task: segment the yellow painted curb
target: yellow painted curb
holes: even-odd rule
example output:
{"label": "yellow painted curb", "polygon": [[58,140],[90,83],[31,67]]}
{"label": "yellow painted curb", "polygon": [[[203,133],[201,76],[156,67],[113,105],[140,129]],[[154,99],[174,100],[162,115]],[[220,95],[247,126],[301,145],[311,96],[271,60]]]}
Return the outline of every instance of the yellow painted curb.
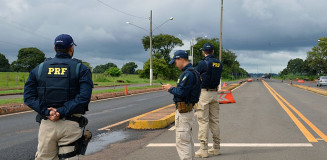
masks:
{"label": "yellow painted curb", "polygon": [[292,86],[302,89],[313,92],[319,94],[326,96],[327,96],[327,91],[323,89],[311,87],[303,85],[293,84],[291,84]]}
{"label": "yellow painted curb", "polygon": [[128,128],[137,129],[158,129],[167,127],[169,125],[175,121],[175,112],[173,112],[170,114],[158,120],[138,120],[141,118],[149,114],[154,113],[167,108],[171,107],[175,107],[175,104],[171,104],[171,105],[166,106],[155,110],[141,115],[134,118],[129,121],[129,125]]}

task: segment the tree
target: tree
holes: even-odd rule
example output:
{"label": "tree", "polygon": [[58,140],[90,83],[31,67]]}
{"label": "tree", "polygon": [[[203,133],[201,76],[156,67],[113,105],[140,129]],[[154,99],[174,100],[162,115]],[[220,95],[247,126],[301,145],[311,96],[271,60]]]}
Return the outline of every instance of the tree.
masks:
{"label": "tree", "polygon": [[304,61],[302,59],[298,58],[294,59],[292,59],[288,61],[287,69],[288,73],[297,74],[303,74],[303,69],[304,71],[303,65],[304,67]]}
{"label": "tree", "polygon": [[124,64],[122,68],[123,69],[121,69],[124,74],[135,74],[135,70],[138,66],[133,62],[129,62],[129,63]]}
{"label": "tree", "polygon": [[12,63],[12,67],[14,71],[27,72],[29,72],[39,64],[43,62],[45,59],[45,54],[40,50],[36,48],[32,47],[28,48],[24,48],[20,49],[17,57],[18,57],[17,61],[15,61]]}
{"label": "tree", "polygon": [[325,51],[324,53],[322,49],[320,46],[316,46],[312,48],[312,51],[307,52],[307,57],[306,59],[307,65],[310,69],[309,71],[309,75],[323,75],[327,73],[327,55]]}
{"label": "tree", "polygon": [[[202,46],[206,43],[211,43],[213,45],[214,49],[214,56],[217,58],[219,58],[219,40],[216,38],[209,39],[205,39],[201,37],[197,37],[199,38],[196,38],[197,43],[194,45],[193,50],[194,53],[193,54],[194,57],[193,58],[194,66],[196,66],[200,60],[204,57],[202,54]],[[223,56],[222,59],[224,59]]]}
{"label": "tree", "polygon": [[119,77],[121,74],[121,72],[119,68],[115,67],[111,67],[105,71],[104,74],[109,75],[115,77]]}
{"label": "tree", "polygon": [[285,68],[278,74],[282,76],[290,74],[289,73],[289,72],[287,68]]}
{"label": "tree", "polygon": [[0,72],[6,72],[10,71],[10,65],[8,60],[1,52],[0,55]]}
{"label": "tree", "polygon": [[[237,58],[236,54],[229,50],[222,50],[222,60],[223,68],[222,77],[228,79],[230,79],[234,77],[234,75],[239,77],[243,76],[247,76],[248,74],[242,67],[241,69],[239,62],[235,59]],[[202,52],[202,46],[206,43],[210,43],[212,44],[214,48],[214,52],[213,55],[217,58],[219,59],[219,40],[218,38],[206,39],[201,37],[197,37],[199,38],[196,38],[197,43],[196,43],[193,48],[194,54],[193,52],[194,60],[194,66],[196,66],[201,59],[205,57],[203,56]]]}
{"label": "tree", "polygon": [[82,61],[82,65],[83,64],[87,67],[92,71],[92,65],[91,67],[90,63]]}
{"label": "tree", "polygon": [[[152,44],[153,46],[153,52],[156,58],[161,58],[161,55],[165,60],[167,64],[171,59],[169,55],[170,52],[177,46],[182,46],[183,44],[183,42],[178,38],[172,35],[164,34],[159,34],[161,35],[153,36]],[[150,44],[149,36],[144,36],[146,37],[143,37],[142,41],[145,51],[147,51],[150,47],[149,42]]]}
{"label": "tree", "polygon": [[113,63],[108,63],[104,65],[100,65],[96,66],[93,70],[93,73],[103,73],[108,69],[112,67],[117,67],[117,65]]}
{"label": "tree", "polygon": [[[168,65],[165,61],[164,59],[160,59],[154,58],[153,61],[153,71],[154,79],[156,79],[160,76],[167,79],[167,76],[169,72]],[[139,76],[142,78],[149,78],[150,73],[150,65],[149,60],[144,64],[143,69],[143,70],[139,72]]]}

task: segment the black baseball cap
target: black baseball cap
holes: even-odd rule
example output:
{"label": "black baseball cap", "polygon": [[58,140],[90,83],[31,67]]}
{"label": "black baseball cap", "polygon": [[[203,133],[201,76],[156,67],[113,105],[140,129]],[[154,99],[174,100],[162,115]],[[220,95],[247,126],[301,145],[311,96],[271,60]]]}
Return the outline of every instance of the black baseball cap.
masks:
{"label": "black baseball cap", "polygon": [[183,58],[188,59],[188,53],[184,50],[179,50],[177,51],[173,54],[172,59],[169,63],[169,64],[173,64],[175,61],[175,59]]}
{"label": "black baseball cap", "polygon": [[74,42],[73,38],[70,35],[66,34],[60,34],[62,35],[58,35],[55,39],[54,44],[56,48],[61,49],[67,49],[71,47],[73,45],[77,46]]}
{"label": "black baseball cap", "polygon": [[202,48],[203,51],[210,51],[214,50],[214,47],[209,43],[205,43]]}

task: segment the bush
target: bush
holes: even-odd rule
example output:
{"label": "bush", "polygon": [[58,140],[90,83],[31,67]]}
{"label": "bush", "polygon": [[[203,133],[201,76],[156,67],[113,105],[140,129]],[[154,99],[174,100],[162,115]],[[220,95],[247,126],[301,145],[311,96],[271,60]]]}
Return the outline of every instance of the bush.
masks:
{"label": "bush", "polygon": [[109,75],[115,77],[119,77],[122,73],[119,68],[115,67],[110,67],[112,68],[107,69],[104,74]]}

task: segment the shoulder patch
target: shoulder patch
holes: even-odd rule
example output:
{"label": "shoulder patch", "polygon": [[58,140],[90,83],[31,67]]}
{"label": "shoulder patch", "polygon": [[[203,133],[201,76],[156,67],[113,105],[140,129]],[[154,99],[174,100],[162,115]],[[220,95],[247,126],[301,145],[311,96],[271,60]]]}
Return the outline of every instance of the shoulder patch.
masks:
{"label": "shoulder patch", "polygon": [[185,75],[182,80],[183,81],[188,77]]}

